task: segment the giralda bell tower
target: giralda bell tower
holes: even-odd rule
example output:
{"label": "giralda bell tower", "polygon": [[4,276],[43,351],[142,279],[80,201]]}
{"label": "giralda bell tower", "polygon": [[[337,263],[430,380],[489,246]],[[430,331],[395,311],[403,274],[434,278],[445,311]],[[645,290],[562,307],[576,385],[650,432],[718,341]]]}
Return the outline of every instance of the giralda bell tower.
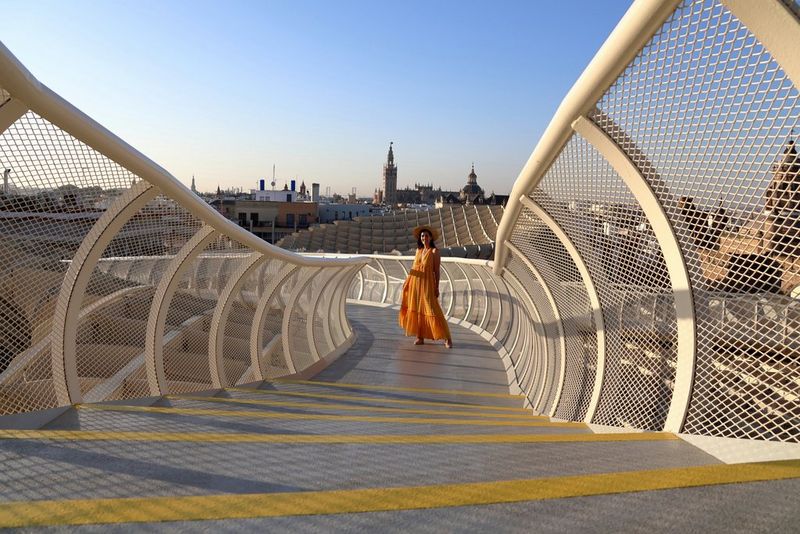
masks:
{"label": "giralda bell tower", "polygon": [[384,191],[384,200],[387,205],[395,205],[397,196],[396,194],[397,188],[397,168],[394,162],[394,157],[392,145],[394,143],[390,142],[390,145],[387,158],[387,162],[383,167]]}

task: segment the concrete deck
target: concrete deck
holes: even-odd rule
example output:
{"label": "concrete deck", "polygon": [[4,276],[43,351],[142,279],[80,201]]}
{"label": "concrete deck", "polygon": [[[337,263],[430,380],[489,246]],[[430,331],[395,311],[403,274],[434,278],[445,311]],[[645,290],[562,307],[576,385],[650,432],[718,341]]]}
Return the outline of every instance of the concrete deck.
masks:
{"label": "concrete deck", "polygon": [[510,395],[502,362],[483,337],[453,325],[455,348],[449,351],[440,343],[417,346],[396,327],[396,311],[350,304],[348,312],[359,339],[352,349],[311,381],[266,383],[219,392],[215,396],[185,395],[159,399],[151,406],[124,404],[85,405],[69,411],[40,431],[0,431],[0,525],[108,532],[141,529],[182,532],[239,530],[280,531],[500,531],[504,532],[623,531],[795,531],[800,518],[796,497],[800,489],[800,463],[788,462],[739,466],[727,466],[671,434],[595,434],[584,424],[553,422],[522,409],[522,398]]}

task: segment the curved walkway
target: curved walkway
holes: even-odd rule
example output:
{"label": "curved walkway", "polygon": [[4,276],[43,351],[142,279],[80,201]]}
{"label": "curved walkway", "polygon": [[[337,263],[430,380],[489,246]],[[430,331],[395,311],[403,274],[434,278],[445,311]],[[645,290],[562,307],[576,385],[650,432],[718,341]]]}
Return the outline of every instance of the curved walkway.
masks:
{"label": "curved walkway", "polygon": [[128,531],[134,527],[170,531],[227,530],[292,531],[512,531],[525,532],[674,530],[794,531],[800,515],[795,502],[800,486],[800,462],[725,465],[673,435],[658,433],[595,433],[584,424],[552,421],[523,409],[521,397],[509,395],[504,367],[487,342],[471,331],[453,326],[455,349],[448,351],[440,343],[417,347],[397,329],[394,310],[351,305],[348,310],[359,340],[350,351],[312,381],[274,381],[200,395],[173,396],[142,402],[76,406],[41,430],[0,430],[0,526],[48,526],[73,530],[77,524],[90,531]]}

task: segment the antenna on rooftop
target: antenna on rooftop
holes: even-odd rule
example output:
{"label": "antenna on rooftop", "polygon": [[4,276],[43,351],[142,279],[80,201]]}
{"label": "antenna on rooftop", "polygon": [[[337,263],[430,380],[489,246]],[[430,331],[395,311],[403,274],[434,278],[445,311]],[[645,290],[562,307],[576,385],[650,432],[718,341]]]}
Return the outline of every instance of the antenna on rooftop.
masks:
{"label": "antenna on rooftop", "polygon": [[275,173],[275,164],[273,164],[273,169],[271,185],[274,190],[276,184]]}

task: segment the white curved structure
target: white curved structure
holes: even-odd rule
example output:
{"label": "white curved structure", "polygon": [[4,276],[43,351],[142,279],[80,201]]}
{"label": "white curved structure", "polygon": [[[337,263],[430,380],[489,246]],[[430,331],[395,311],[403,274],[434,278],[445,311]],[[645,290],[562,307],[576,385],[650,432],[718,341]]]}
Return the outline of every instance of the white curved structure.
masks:
{"label": "white curved structure", "polygon": [[[494,262],[443,258],[441,305],[452,320],[489,338],[504,360],[512,390],[523,393],[534,410],[557,418],[620,427],[762,441],[800,442],[800,157],[793,141],[800,123],[799,58],[800,23],[788,0],[637,0],[561,104],[516,182],[498,227],[493,211],[449,208],[446,213],[405,215],[378,228],[336,224],[328,240],[336,248],[360,250],[387,239],[407,239],[407,228],[423,223],[438,225],[444,234],[440,246],[464,246],[497,238]],[[0,335],[0,412],[12,413],[96,400],[135,397],[225,387],[277,376],[308,376],[350,347],[354,337],[345,314],[345,298],[396,306],[413,258],[405,256],[300,256],[268,245],[222,217],[163,170],[41,85],[2,47],[0,59],[0,160],[7,169],[0,213]],[[324,243],[323,232],[315,232],[308,248]]]}
{"label": "white curved structure", "polygon": [[[513,245],[540,268],[551,272],[548,285],[566,287],[581,268],[564,255],[564,243],[572,243],[585,262],[597,292],[606,338],[604,367],[589,366],[601,394],[587,411],[586,420],[602,424],[705,435],[794,442],[800,441],[798,306],[790,294],[798,284],[799,216],[797,190],[800,180],[793,137],[799,121],[797,44],[800,36],[796,5],[778,0],[757,1],[636,1],[562,103],[518,179],[498,231],[495,272],[499,274],[511,262]],[[560,245],[544,226],[548,218],[564,230]],[[557,296],[555,300],[563,307],[575,306]],[[530,205],[538,205],[544,213],[531,212]]]}
{"label": "white curved structure", "polygon": [[[341,302],[356,269],[365,264],[363,259],[323,260],[303,257],[269,245],[226,220],[174,178],[36,81],[5,48],[0,47],[0,155],[6,173],[0,213],[4,283],[0,296],[3,359],[0,386],[3,414],[93,401],[126,398],[221,387],[304,371],[316,362],[337,355],[353,343],[353,334],[338,314],[328,313],[333,303]],[[302,299],[304,290],[333,281],[324,299]],[[290,330],[290,318],[308,322],[301,344]],[[302,283],[287,301],[288,285],[302,279]],[[272,284],[273,276],[285,284]]]}

